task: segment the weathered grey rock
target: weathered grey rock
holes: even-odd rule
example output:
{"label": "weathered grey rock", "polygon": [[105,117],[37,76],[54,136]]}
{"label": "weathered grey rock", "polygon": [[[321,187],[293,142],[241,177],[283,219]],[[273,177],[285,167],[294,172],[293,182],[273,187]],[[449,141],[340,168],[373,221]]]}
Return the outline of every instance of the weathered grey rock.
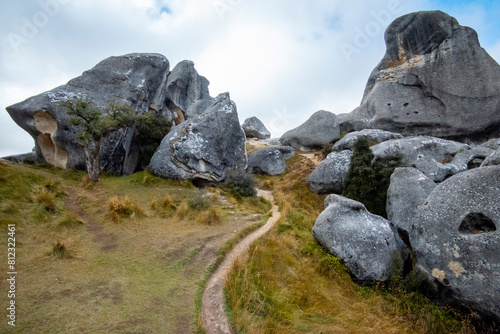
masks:
{"label": "weathered grey rock", "polygon": [[349,150],[345,150],[339,153],[335,152],[330,153],[325,160],[322,161],[309,176],[306,181],[306,183],[310,190],[319,194],[342,194],[344,180],[347,176],[353,152]]}
{"label": "weathered grey rock", "polygon": [[[137,114],[147,112],[150,108],[155,110],[159,113],[164,113],[165,99],[164,93],[169,67],[169,62],[164,56],[157,54],[130,54],[118,57],[111,57],[104,60],[91,69],[64,85],[6,108],[14,121],[34,138],[37,155],[44,158],[47,163],[63,168],[78,168],[85,169],[85,162],[84,153],[75,133],[75,128],[70,126],[69,117],[65,108],[60,105],[62,101],[79,98],[93,101],[95,107],[104,110],[111,101],[131,105]],[[129,174],[135,171],[140,160],[140,148],[134,140],[135,136],[133,129],[120,130],[120,131],[105,138],[101,150],[101,168],[107,171],[118,174]]]}
{"label": "weathered grey rock", "polygon": [[304,123],[298,127],[285,133],[280,139],[281,144],[291,146],[296,149],[303,151],[309,151],[319,149],[321,149],[324,144],[333,143],[339,139],[340,139],[340,130],[337,116],[330,112],[322,110],[315,113]]}
{"label": "weathered grey rock", "polygon": [[39,156],[38,156],[36,152],[30,152],[28,153],[22,154],[3,157],[1,159],[19,164],[38,164],[44,162],[43,158]]}
{"label": "weathered grey rock", "polygon": [[198,181],[218,182],[223,181],[231,169],[246,169],[247,163],[245,144],[245,136],[239,122],[236,106],[230,99],[229,94],[225,93],[218,96],[212,105],[203,114],[194,117],[174,127],[164,139],[154,155],[148,168],[154,175],[167,179],[190,179]]}
{"label": "weathered grey rock", "polygon": [[277,175],[281,175],[285,171],[286,167],[285,157],[281,151],[277,148],[265,148],[251,153],[248,157],[248,171],[257,174]]}
{"label": "weathered grey rock", "polygon": [[500,165],[500,149],[498,149],[488,156],[486,157],[481,166],[482,167],[492,166],[496,165]]}
{"label": "weathered grey rock", "polygon": [[370,143],[380,143],[388,140],[395,139],[400,139],[404,137],[401,134],[382,130],[376,129],[364,129],[364,130],[352,132],[347,134],[341,139],[335,143],[333,149],[337,151],[344,150],[353,150],[355,144],[359,138],[364,138]]}
{"label": "weathered grey rock", "polygon": [[465,150],[461,151],[456,154],[451,162],[444,165],[450,170],[453,175],[478,167],[486,158],[494,152],[494,150],[482,145],[474,147],[469,150]]}
{"label": "weathered grey rock", "polygon": [[281,144],[280,139],[278,138],[271,138],[266,140],[267,145],[274,146],[280,146]]}
{"label": "weathered grey rock", "polygon": [[350,114],[340,116],[342,121],[341,130],[350,131],[368,128],[376,128],[401,133],[407,136],[426,135],[462,141],[469,140],[479,142],[489,138],[497,137],[500,133],[500,67],[479,44],[477,33],[473,29],[459,25],[456,19],[440,11],[429,11],[408,14],[397,19],[385,31],[385,40],[387,48],[385,56],[371,74],[365,90],[361,105]]}
{"label": "weathered grey rock", "polygon": [[413,218],[416,214],[419,207],[424,204],[427,197],[436,186],[434,182],[421,172],[414,168],[406,167],[408,168],[396,168],[390,179],[390,185],[387,194],[387,204],[386,209],[388,220],[401,232],[409,234]]}
{"label": "weathered grey rock", "polygon": [[293,147],[289,146],[277,146],[276,149],[278,149],[283,155],[286,161],[287,160],[293,158],[295,155],[295,151]]}
{"label": "weathered grey rock", "polygon": [[166,90],[167,106],[171,112],[176,113],[176,124],[179,124],[185,120],[201,114],[212,104],[213,100],[209,93],[209,81],[204,77],[199,75],[194,67],[194,63],[188,60],[184,60],[177,64],[169,75]]}
{"label": "weathered grey rock", "polygon": [[354,279],[367,284],[387,280],[391,275],[393,268],[394,258],[400,256],[406,258],[406,247],[388,221],[381,217],[372,214],[367,211],[363,204],[337,195],[329,195],[325,201],[325,209],[317,219],[312,231],[314,238],[333,255],[343,260],[349,269]]}
{"label": "weathered grey rock", "polygon": [[256,117],[252,117],[245,120],[242,126],[243,129],[247,138],[268,139],[271,137],[271,133],[270,133],[262,122]]}
{"label": "weathered grey rock", "polygon": [[400,139],[386,141],[371,147],[376,159],[381,158],[399,155],[402,157],[402,162],[408,165],[413,165],[434,181],[437,182],[443,181],[448,175],[452,174],[455,170],[452,165],[446,167],[443,163],[447,158],[455,156],[458,152],[471,149],[469,145],[433,137],[423,136],[421,137],[411,137]]}
{"label": "weathered grey rock", "polygon": [[437,186],[419,208],[412,222],[410,239],[418,265],[429,274],[429,279],[447,287],[455,302],[469,307],[483,314],[500,319],[500,286],[494,282],[500,282],[500,235],[497,230],[500,223],[500,165],[474,169],[454,176]]}

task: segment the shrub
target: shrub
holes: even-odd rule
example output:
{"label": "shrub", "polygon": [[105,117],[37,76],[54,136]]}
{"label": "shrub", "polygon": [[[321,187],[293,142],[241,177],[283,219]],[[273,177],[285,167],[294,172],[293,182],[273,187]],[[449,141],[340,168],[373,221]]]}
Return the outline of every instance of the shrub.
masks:
{"label": "shrub", "polygon": [[140,164],[143,169],[148,166],[153,155],[163,139],[169,132],[172,126],[172,122],[168,121],[165,117],[152,111],[149,111],[141,117],[140,123],[137,127],[137,134],[136,141],[141,149]]}
{"label": "shrub", "polygon": [[228,173],[225,182],[225,186],[234,196],[238,198],[245,197],[251,197],[256,195],[257,193],[255,189],[256,185],[256,182],[253,175],[244,171],[245,170],[235,169]]}
{"label": "shrub", "polygon": [[381,158],[376,161],[372,164],[374,156],[366,139],[360,137],[354,146],[354,150],[348,174],[345,181],[343,194],[344,196],[363,203],[371,213],[385,217],[387,217],[386,210],[386,204],[387,192],[390,181],[390,177],[396,167],[402,166],[401,161],[401,156]]}
{"label": "shrub", "polygon": [[327,159],[326,158],[329,154],[333,152],[333,149],[334,145],[330,143],[326,143],[328,144],[324,144],[322,149],[321,153],[323,157],[323,159]]}

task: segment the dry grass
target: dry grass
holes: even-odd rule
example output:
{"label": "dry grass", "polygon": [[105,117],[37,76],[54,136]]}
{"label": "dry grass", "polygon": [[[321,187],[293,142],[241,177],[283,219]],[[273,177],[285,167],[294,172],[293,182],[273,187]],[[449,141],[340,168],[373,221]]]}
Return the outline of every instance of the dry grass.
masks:
{"label": "dry grass", "polygon": [[219,224],[221,223],[223,218],[221,209],[214,207],[212,207],[206,211],[200,212],[200,213],[197,217],[197,221],[202,224],[207,225],[212,225]]}
{"label": "dry grass", "polygon": [[314,167],[310,160],[298,156],[288,161],[288,168],[284,175],[273,180],[282,217],[273,230],[254,244],[245,258],[239,260],[230,276],[225,289],[228,303],[236,330],[241,333],[421,333],[470,333],[470,327],[453,318],[451,314],[433,305],[422,297],[401,291],[390,292],[383,288],[373,288],[361,287],[352,281],[345,267],[334,257],[326,253],[312,238],[311,232],[315,219],[323,209],[323,196],[317,196],[307,189],[304,181]]}
{"label": "dry grass", "polygon": [[[255,212],[252,206],[243,202],[237,206],[226,194],[220,194],[227,206],[218,206],[212,202],[212,206],[221,210],[222,219],[220,223],[209,225],[199,224],[195,218],[202,210],[188,213],[182,222],[176,216],[176,209],[170,208],[160,215],[150,206],[154,199],[162,212],[162,203],[167,193],[171,198],[171,206],[177,207],[197,194],[189,182],[172,182],[148,178],[143,182],[145,173],[139,173],[126,177],[102,176],[99,183],[87,188],[79,185],[84,172],[64,171],[58,169],[2,164],[0,168],[0,225],[6,231],[6,224],[16,224],[18,286],[20,292],[16,296],[16,309],[19,316],[14,329],[5,322],[0,323],[0,333],[190,333],[194,330],[195,297],[201,280],[205,277],[207,269],[217,259],[217,250],[246,227],[259,223],[261,219],[252,217]],[[44,188],[50,180],[58,181],[66,195],[55,196],[57,209],[53,212],[45,210],[33,197],[34,189]],[[108,203],[114,196],[119,200],[111,206],[113,210],[121,206],[138,206],[145,215],[122,219],[120,224],[109,224]],[[60,258],[51,255],[64,253],[62,245],[71,258]],[[8,292],[7,281],[1,280],[0,290]],[[7,304],[7,294],[0,294],[0,304]],[[6,238],[0,238],[0,248],[7,249]]]}
{"label": "dry grass", "polygon": [[108,201],[107,207],[110,214],[113,222],[118,223],[121,221],[121,218],[134,218],[138,216],[144,216],[145,214],[144,210],[128,197],[127,196],[122,198],[115,196]]}

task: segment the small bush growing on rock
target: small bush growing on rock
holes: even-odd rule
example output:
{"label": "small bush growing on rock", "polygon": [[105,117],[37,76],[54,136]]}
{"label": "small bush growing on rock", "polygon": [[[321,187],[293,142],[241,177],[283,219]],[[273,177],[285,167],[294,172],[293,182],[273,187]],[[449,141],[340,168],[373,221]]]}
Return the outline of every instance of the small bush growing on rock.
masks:
{"label": "small bush growing on rock", "polygon": [[401,161],[401,156],[381,158],[372,163],[374,156],[369,146],[369,142],[364,138],[360,138],[354,145],[354,150],[348,174],[344,184],[344,189],[343,194],[344,196],[363,203],[371,213],[385,217],[387,217],[386,206],[387,191],[390,183],[390,178],[395,168],[402,166]]}
{"label": "small bush growing on rock", "polygon": [[141,148],[140,167],[144,168],[148,166],[153,155],[163,139],[169,132],[172,126],[172,122],[167,120],[167,118],[152,111],[149,111],[140,118],[140,122],[137,126],[137,135],[136,139],[139,146]]}
{"label": "small bush growing on rock", "polygon": [[238,198],[245,197],[250,197],[255,196],[257,192],[255,191],[256,183],[254,176],[250,173],[248,173],[243,170],[235,169],[228,173],[227,177],[225,181],[225,186],[234,196]]}

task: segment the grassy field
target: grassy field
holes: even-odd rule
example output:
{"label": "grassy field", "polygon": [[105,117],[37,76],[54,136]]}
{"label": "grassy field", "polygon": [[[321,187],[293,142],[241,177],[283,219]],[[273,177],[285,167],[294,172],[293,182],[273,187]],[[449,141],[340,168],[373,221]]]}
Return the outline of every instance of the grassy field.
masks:
{"label": "grassy field", "polygon": [[261,187],[273,189],[283,217],[272,231],[254,244],[245,258],[240,259],[227,282],[225,292],[234,325],[238,333],[384,333],[475,333],[474,329],[463,319],[458,318],[453,312],[436,306],[421,295],[404,288],[412,283],[409,278],[404,280],[395,278],[390,286],[370,288],[359,286],[352,281],[345,267],[335,258],[324,251],[313,239],[311,230],[317,217],[322,210],[324,197],[313,194],[306,187],[305,180],[314,168],[310,160],[300,155],[288,161],[287,171],[281,177],[260,177]]}
{"label": "grassy field", "polygon": [[[21,166],[0,162],[0,232],[0,248],[5,261],[0,267],[3,273],[7,273],[7,224],[16,224],[16,327],[7,326],[6,311],[0,326],[0,333],[190,333],[196,330],[196,317],[195,313],[197,293],[220,249],[245,229],[265,222],[270,204],[256,199],[237,200],[217,187],[198,191],[190,182],[172,182],[159,179],[144,172],[125,177],[102,176],[99,185],[90,185],[85,182],[85,173],[45,167]],[[0,304],[5,311],[9,301],[7,281],[3,278],[0,283]]]}

